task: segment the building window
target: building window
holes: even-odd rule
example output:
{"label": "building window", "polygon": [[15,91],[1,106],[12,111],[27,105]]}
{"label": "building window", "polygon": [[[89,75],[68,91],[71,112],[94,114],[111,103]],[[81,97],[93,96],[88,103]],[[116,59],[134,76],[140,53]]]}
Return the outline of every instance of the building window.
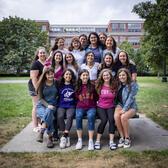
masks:
{"label": "building window", "polygon": [[126,24],[124,23],[120,23],[119,26],[119,32],[125,32],[126,30]]}
{"label": "building window", "polygon": [[135,46],[138,45],[140,45],[140,37],[128,37],[128,42]]}
{"label": "building window", "polygon": [[140,23],[128,23],[128,32],[141,32],[141,30],[142,28]]}
{"label": "building window", "polygon": [[42,25],[41,30],[42,31],[47,31],[47,29],[46,25]]}
{"label": "building window", "polygon": [[107,29],[105,28],[97,28],[94,30],[98,33],[102,32],[106,32]]}
{"label": "building window", "polygon": [[114,32],[118,32],[119,26],[119,24],[117,23],[112,23],[112,31]]}

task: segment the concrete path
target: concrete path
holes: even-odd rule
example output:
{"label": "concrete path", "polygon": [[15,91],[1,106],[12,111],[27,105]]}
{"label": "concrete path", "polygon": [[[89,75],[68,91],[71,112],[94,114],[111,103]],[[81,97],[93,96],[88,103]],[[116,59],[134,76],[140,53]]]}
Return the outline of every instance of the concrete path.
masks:
{"label": "concrete path", "polygon": [[28,83],[28,80],[0,80],[0,83],[3,83],[1,84],[6,83]]}
{"label": "concrete path", "polygon": [[[168,131],[163,129],[158,125],[149,119],[141,115],[139,119],[131,119],[130,122],[130,128],[132,143],[132,147],[129,149],[135,151],[154,150],[159,150],[168,149]],[[54,148],[49,150],[46,146],[47,138],[47,136],[44,137],[44,141],[45,142],[41,143],[36,142],[37,133],[33,132],[32,129],[32,123],[28,124],[26,128],[25,128],[10,141],[0,149],[0,152],[46,152],[59,151],[63,152],[71,150],[75,150],[75,145],[77,140],[75,124],[75,119],[72,127],[70,136],[71,138],[71,147],[64,149],[60,149],[58,143],[56,143]],[[108,147],[108,129],[107,126],[104,134],[102,138],[102,150],[109,150]],[[84,124],[84,128],[83,149],[81,150],[87,150],[88,137],[86,127],[87,129],[87,122],[85,119]],[[96,129],[99,122],[97,119],[96,124]]]}

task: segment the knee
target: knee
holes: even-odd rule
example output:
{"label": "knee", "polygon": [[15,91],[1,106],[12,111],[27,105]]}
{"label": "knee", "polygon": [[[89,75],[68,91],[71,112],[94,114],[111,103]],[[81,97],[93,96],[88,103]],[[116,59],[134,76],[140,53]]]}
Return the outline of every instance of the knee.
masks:
{"label": "knee", "polygon": [[88,120],[95,120],[95,114],[90,114],[86,117],[88,117]]}
{"label": "knee", "polygon": [[61,119],[61,121],[64,120],[64,115],[58,115],[57,117],[58,123]]}
{"label": "knee", "polygon": [[128,119],[126,115],[122,114],[121,117],[121,121],[124,122],[128,121]]}
{"label": "knee", "polygon": [[115,120],[117,120],[122,116],[120,114],[115,112],[114,117]]}
{"label": "knee", "polygon": [[74,114],[69,116],[68,115],[68,119],[73,120],[74,118]]}
{"label": "knee", "polygon": [[76,113],[76,120],[81,120],[83,117],[84,116],[80,113]]}
{"label": "knee", "polygon": [[105,119],[101,119],[101,124],[106,125],[107,121],[106,117]]}

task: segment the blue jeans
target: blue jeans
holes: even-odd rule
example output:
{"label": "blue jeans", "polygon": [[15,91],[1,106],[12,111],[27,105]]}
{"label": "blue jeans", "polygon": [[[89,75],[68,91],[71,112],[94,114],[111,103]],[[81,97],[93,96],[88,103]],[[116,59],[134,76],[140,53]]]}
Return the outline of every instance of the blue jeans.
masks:
{"label": "blue jeans", "polygon": [[93,131],[95,126],[95,120],[96,112],[96,108],[85,109],[77,108],[76,109],[76,124],[77,130],[82,130],[82,122],[83,116],[87,114],[88,122],[88,129],[89,131]]}
{"label": "blue jeans", "polygon": [[46,123],[47,127],[47,133],[50,134],[54,131],[54,123],[53,125],[54,118],[54,114],[56,110],[57,109],[52,110],[46,107],[39,102],[38,101],[37,108],[37,118],[38,116],[41,120],[41,121]]}

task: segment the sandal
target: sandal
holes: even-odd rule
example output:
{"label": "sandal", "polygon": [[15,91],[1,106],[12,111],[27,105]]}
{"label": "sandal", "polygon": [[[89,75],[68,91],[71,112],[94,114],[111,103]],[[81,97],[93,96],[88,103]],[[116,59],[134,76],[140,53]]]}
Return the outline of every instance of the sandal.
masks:
{"label": "sandal", "polygon": [[112,150],[118,149],[117,148],[117,147],[115,143],[114,142],[110,142],[109,144],[109,148]]}
{"label": "sandal", "polygon": [[94,147],[96,150],[100,150],[101,148],[100,142],[98,141],[96,141],[94,145]]}

